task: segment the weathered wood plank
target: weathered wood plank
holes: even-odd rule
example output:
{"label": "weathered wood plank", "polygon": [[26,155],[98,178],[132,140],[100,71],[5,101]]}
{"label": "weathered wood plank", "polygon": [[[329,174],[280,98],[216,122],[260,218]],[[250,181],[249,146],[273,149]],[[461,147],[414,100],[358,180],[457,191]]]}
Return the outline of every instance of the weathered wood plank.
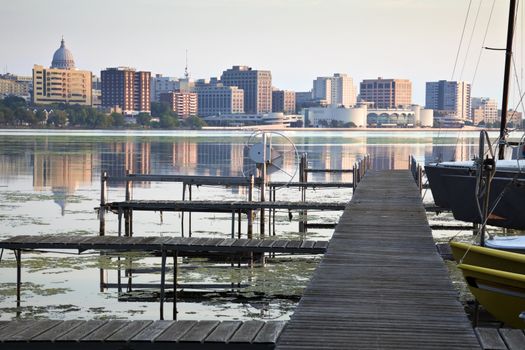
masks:
{"label": "weathered wood plank", "polygon": [[265,322],[257,320],[251,320],[243,322],[243,323],[230,339],[230,343],[251,343],[256,337],[258,333],[265,324]]}
{"label": "weathered wood plank", "polygon": [[82,342],[100,342],[104,341],[120,329],[127,325],[130,321],[118,320],[112,320],[107,322],[103,325],[92,332],[86,335],[79,340]]}
{"label": "weathered wood plank", "polygon": [[198,324],[193,327],[180,338],[178,342],[203,342],[206,338],[218,325],[220,321],[199,321]]}
{"label": "weathered wood plank", "polygon": [[45,342],[54,341],[61,336],[71,331],[77,327],[81,324],[85,322],[80,320],[67,320],[62,322],[56,326],[50,329],[31,339],[31,341],[38,341]]}
{"label": "weathered wood plank", "polygon": [[269,321],[271,322],[266,322],[253,341],[253,343],[271,344],[276,342],[286,323],[285,321]]}
{"label": "weathered wood plank", "polygon": [[131,339],[131,341],[142,342],[153,342],[159,336],[169,327],[173,325],[176,321],[172,321],[158,320],[160,321],[155,321],[142,330]]}
{"label": "weathered wood plank", "polygon": [[106,339],[106,341],[113,342],[127,342],[144,329],[153,322],[152,321],[144,320],[138,320],[130,322]]}
{"label": "weathered wood plank", "polygon": [[58,337],[57,337],[55,341],[60,342],[64,341],[65,342],[72,342],[70,341],[78,342],[82,338],[86,336],[97,329],[103,326],[107,321],[101,320],[90,320],[84,322],[70,331]]}
{"label": "weathered wood plank", "polygon": [[482,349],[493,350],[507,350],[505,343],[499,334],[497,329],[493,328],[483,328],[477,327],[475,330],[477,336],[480,342]]}
{"label": "weathered wood plank", "polygon": [[204,340],[205,343],[227,343],[231,337],[240,326],[243,323],[240,321],[222,321]]}
{"label": "weathered wood plank", "polygon": [[54,320],[43,320],[41,321],[36,321],[28,326],[22,331],[10,336],[5,340],[10,341],[27,341],[33,338],[38,336],[46,331],[47,331],[58,325],[62,321]]}
{"label": "weathered wood plank", "polygon": [[499,332],[502,338],[505,342],[509,350],[525,350],[525,335],[523,331],[524,330],[514,329],[500,328]]}
{"label": "weathered wood plank", "polygon": [[183,320],[181,321],[176,321],[170,326],[160,335],[153,342],[176,342],[187,332],[193,327],[199,323],[196,321],[190,321]]}

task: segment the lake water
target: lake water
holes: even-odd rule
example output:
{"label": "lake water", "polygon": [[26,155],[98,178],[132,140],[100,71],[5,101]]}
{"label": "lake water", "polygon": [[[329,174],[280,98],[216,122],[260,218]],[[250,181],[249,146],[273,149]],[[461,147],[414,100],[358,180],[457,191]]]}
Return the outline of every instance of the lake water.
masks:
{"label": "lake water", "polygon": [[[17,235],[61,234],[66,235],[98,235],[99,223],[95,209],[99,205],[101,171],[107,171],[109,176],[122,176],[127,170],[133,173],[242,176],[251,169],[245,148],[252,132],[246,131],[179,131],[153,132],[0,130],[0,240]],[[159,315],[155,291],[134,289],[130,292],[100,288],[101,268],[108,283],[117,283],[120,269],[123,283],[127,286],[128,278],[123,278],[125,269],[137,269],[133,273],[133,283],[158,283],[161,275],[150,268],[160,266],[160,258],[131,253],[120,257],[89,252],[80,255],[69,252],[22,253],[22,304],[16,309],[16,273],[14,255],[9,251],[4,251],[0,263],[0,319],[27,318],[81,319],[102,318],[158,319]],[[278,256],[268,260],[267,266],[241,267],[198,259],[183,259],[180,270],[179,284],[201,283],[224,284],[225,288],[218,290],[189,290],[180,296],[178,319],[288,319],[320,258]],[[439,159],[468,159],[477,154],[478,132],[425,131],[287,131],[283,133],[296,146],[298,154],[307,152],[310,168],[351,168],[355,161],[370,153],[373,169],[407,169],[410,154],[422,163]],[[136,212],[134,216],[134,236],[181,236],[181,215],[177,213],[158,213]],[[194,213],[192,217],[192,237],[229,237],[231,230],[231,214]],[[300,233],[298,227],[298,213],[277,212],[276,236],[291,239],[330,239],[333,229],[309,229],[307,233]],[[133,199],[182,199],[182,185],[173,183],[136,183],[133,188]],[[245,189],[202,186],[193,190],[193,200],[247,200]],[[307,200],[331,202],[350,201],[351,189],[308,190]],[[272,180],[290,180],[288,176],[296,172],[297,162],[294,152],[288,152],[272,175]],[[310,181],[352,181],[352,174],[309,174]],[[309,222],[337,222],[340,212],[309,212]],[[108,192],[109,201],[124,200],[124,183],[110,182]],[[300,192],[295,189],[282,189],[278,191],[278,200],[300,200]],[[106,235],[117,235],[117,217],[109,212],[106,222]],[[272,138],[274,144],[289,149],[288,140],[275,133]],[[444,239],[458,232],[435,232],[436,239]],[[450,216],[442,215],[432,221],[451,221]],[[423,199],[431,203],[430,192]],[[231,288],[240,282],[244,288]]]}

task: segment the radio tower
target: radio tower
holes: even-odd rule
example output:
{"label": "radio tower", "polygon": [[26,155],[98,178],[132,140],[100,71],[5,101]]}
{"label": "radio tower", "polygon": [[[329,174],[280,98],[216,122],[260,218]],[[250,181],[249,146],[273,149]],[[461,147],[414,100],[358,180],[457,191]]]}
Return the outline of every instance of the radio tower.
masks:
{"label": "radio tower", "polygon": [[186,48],[186,60],[185,71],[184,75],[186,79],[189,79],[188,64],[188,51]]}

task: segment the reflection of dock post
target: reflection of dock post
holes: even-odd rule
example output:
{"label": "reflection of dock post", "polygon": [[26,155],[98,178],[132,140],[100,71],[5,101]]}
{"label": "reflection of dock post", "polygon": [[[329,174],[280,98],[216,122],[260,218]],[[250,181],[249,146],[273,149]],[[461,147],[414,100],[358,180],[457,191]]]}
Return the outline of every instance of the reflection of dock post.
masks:
{"label": "reflection of dock post", "polygon": [[16,268],[17,273],[16,292],[16,299],[17,313],[17,317],[19,317],[21,312],[20,310],[21,302],[21,250],[17,248],[14,252],[16,260],[17,267]]}
{"label": "reflection of dock post", "polygon": [[102,171],[101,176],[101,192],[100,197],[99,218],[100,222],[99,233],[100,237],[105,235],[105,206],[106,202],[107,182],[107,173],[106,171]]}
{"label": "reflection of dock post", "polygon": [[[252,240],[253,236],[253,212],[250,208],[247,213],[248,218],[247,219],[247,238]],[[248,201],[251,202],[253,201],[254,181],[254,176],[250,175],[249,181],[248,194]]]}
{"label": "reflection of dock post", "polygon": [[[185,213],[182,209],[181,214],[181,236],[184,237],[184,213]],[[186,184],[187,183],[183,182],[182,195],[182,201],[186,200],[185,199],[186,188]]]}
{"label": "reflection of dock post", "polygon": [[173,266],[174,271],[173,280],[173,320],[177,320],[177,290],[178,270],[178,252],[177,250],[173,252],[173,260],[174,268]]}
{"label": "reflection of dock post", "polygon": [[[308,166],[307,153],[302,153],[299,166],[299,182],[303,184],[301,187],[301,201],[304,202],[306,201],[306,183],[308,180],[307,172],[308,174]],[[307,210],[300,210],[299,229],[299,233],[306,233],[307,219]]]}
{"label": "reflection of dock post", "polygon": [[161,262],[161,275],[160,296],[160,320],[164,320],[164,310],[165,288],[165,281],[166,263],[167,253],[166,251],[163,247],[162,250],[161,255],[162,253]]}
{"label": "reflection of dock post", "polygon": [[[191,237],[192,235],[192,213],[190,210],[188,213],[188,236]],[[190,183],[188,187],[189,193],[189,201],[192,201],[192,186]]]}

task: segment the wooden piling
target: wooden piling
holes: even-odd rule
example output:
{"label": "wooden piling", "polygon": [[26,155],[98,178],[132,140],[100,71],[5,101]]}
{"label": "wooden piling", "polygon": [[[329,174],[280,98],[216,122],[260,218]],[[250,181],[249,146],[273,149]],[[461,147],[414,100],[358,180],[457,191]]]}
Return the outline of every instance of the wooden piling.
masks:
{"label": "wooden piling", "polygon": [[173,253],[173,271],[174,269],[173,276],[173,320],[177,320],[177,312],[178,314],[177,307],[177,296],[178,266],[178,252],[176,249]]}
{"label": "wooden piling", "polygon": [[99,235],[104,237],[105,233],[105,206],[106,202],[107,184],[107,172],[102,170],[101,175],[101,191],[100,196],[99,217],[100,222],[99,231]]}
{"label": "wooden piling", "polygon": [[[248,216],[247,221],[247,238],[252,240],[253,236],[253,212],[252,210],[248,210],[247,215]],[[254,181],[254,176],[250,175],[249,181],[248,194],[248,201],[251,202],[253,201]]]}
{"label": "wooden piling", "polygon": [[162,249],[161,254],[162,254],[161,259],[161,275],[160,296],[160,320],[164,320],[164,310],[165,288],[165,281],[166,265],[166,261],[167,253],[165,249]]}

